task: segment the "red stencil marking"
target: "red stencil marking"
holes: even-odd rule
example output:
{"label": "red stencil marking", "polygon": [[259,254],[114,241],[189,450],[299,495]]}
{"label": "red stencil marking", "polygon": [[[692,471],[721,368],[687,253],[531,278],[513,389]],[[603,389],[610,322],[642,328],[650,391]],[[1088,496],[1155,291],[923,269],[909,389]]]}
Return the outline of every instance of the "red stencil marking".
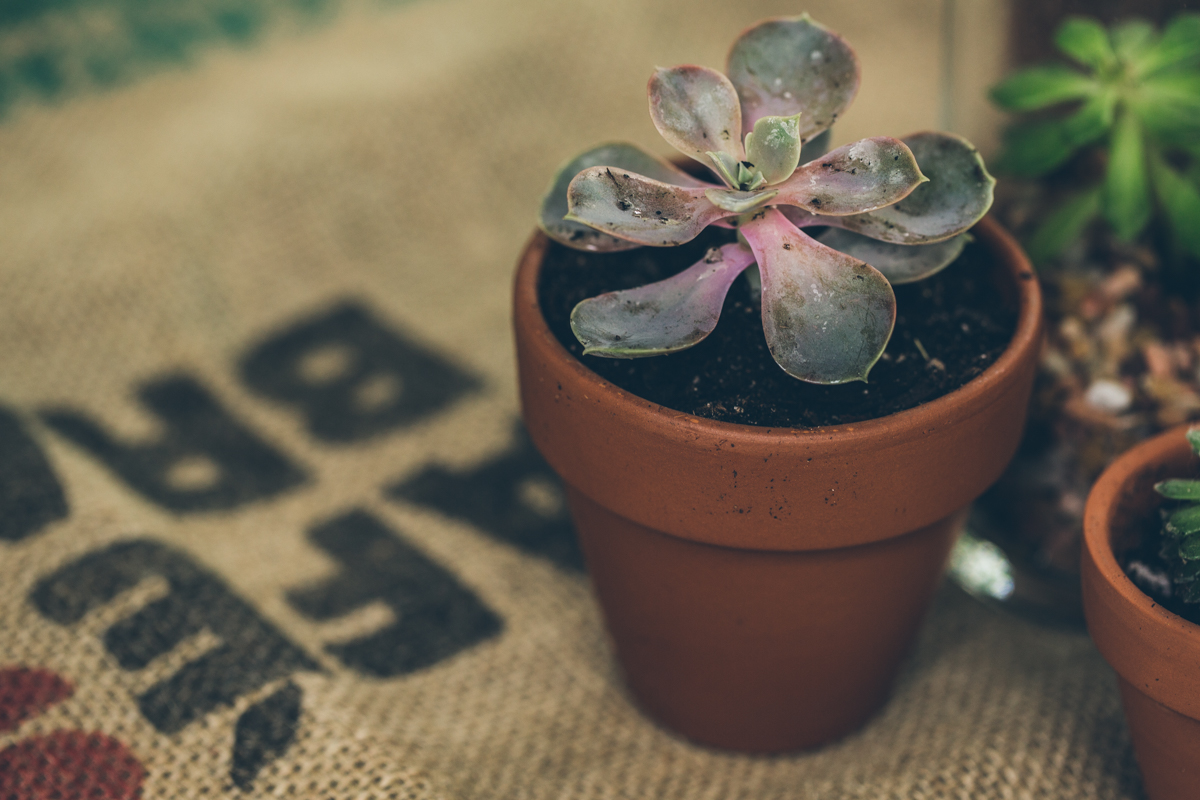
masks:
{"label": "red stencil marking", "polygon": [[65,800],[69,798],[86,798],[90,800],[138,800],[142,794],[141,789],[146,770],[122,743],[101,733],[76,731],[57,731],[48,735],[25,739],[0,751],[0,798],[7,800]]}
{"label": "red stencil marking", "polygon": [[50,670],[16,667],[0,669],[0,733],[14,730],[24,721],[37,715],[72,695],[74,691],[73,684]]}

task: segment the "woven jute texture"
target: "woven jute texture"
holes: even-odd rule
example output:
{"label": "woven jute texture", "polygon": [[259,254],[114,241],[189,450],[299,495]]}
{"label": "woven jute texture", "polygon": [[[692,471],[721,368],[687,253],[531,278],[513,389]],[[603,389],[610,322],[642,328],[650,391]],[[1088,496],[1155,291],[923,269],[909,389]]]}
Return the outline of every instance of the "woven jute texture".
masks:
{"label": "woven jute texture", "polygon": [[[989,611],[948,587],[940,595],[890,703],[864,730],[817,753],[763,759],[703,750],[660,730],[633,706],[616,671],[555,481],[525,441],[518,423],[508,312],[510,276],[541,190],[557,163],[593,142],[626,138],[659,148],[640,93],[655,64],[719,64],[736,31],[763,16],[802,10],[783,3],[430,0],[411,3],[346,2],[316,17],[284,16],[244,48],[221,44],[102,92],[81,79],[51,103],[16,102],[0,127],[0,797],[49,798],[101,787],[109,798],[287,797],[590,800],[602,798],[761,799],[1138,798],[1140,791],[1112,674],[1083,635],[1037,628]],[[934,2],[829,3],[810,8],[860,47],[864,90],[837,136],[900,134],[935,123]],[[40,23],[39,38],[88,27],[70,15]],[[109,30],[100,1],[86,5],[88,25]]]}

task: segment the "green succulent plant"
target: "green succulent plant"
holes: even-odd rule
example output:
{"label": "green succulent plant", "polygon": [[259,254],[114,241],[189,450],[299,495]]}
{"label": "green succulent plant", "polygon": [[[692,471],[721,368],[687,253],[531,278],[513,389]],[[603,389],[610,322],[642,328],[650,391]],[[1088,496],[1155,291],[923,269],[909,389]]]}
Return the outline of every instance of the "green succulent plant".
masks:
{"label": "green succulent plant", "polygon": [[[1163,547],[1161,553],[1167,564],[1172,585],[1172,595],[1186,603],[1200,604],[1200,480],[1173,479],[1160,482],[1153,487],[1163,498],[1189,502],[1165,515],[1163,530]],[[1200,456],[1200,429],[1192,429],[1185,435],[1195,452]]]}
{"label": "green succulent plant", "polygon": [[1093,185],[1074,193],[1041,223],[1028,242],[1031,257],[1042,263],[1076,240],[1091,221],[1102,216],[1120,240],[1131,241],[1143,234],[1157,210],[1163,215],[1174,240],[1182,250],[1200,259],[1200,14],[1186,13],[1176,16],[1160,33],[1146,20],[1128,20],[1107,29],[1091,17],[1069,17],[1056,32],[1055,43],[1062,52],[1085,69],[1053,64],[1034,67],[1015,73],[991,90],[992,101],[1009,112],[1026,113],[1063,106],[1065,111],[1050,118],[1040,115],[1009,128],[996,170],[1017,176],[1036,177],[1052,172],[1085,147],[1100,147],[1106,155],[1104,173]]}

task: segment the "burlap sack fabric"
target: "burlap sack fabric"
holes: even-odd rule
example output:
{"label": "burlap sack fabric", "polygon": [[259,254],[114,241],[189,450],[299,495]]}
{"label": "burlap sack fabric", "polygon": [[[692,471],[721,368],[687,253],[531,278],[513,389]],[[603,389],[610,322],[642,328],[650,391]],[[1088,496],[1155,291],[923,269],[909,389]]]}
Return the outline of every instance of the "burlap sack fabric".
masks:
{"label": "burlap sack fabric", "polygon": [[[615,138],[657,144],[639,93],[655,63],[719,63],[732,36],[758,17],[801,10],[779,2],[677,3],[432,0],[409,4],[348,3],[307,17],[266,1],[255,7],[279,18],[246,49],[222,46],[108,92],[76,73],[90,63],[71,42],[107,23],[102,2],[13,30],[0,52],[12,64],[32,45],[60,42],[63,89],[55,103],[16,102],[0,131],[0,788],[57,753],[54,779],[75,768],[100,781],[89,754],[117,754],[124,770],[106,777],[111,797],[203,797],[474,798],[1136,798],[1140,793],[1112,675],[1084,636],[1034,627],[984,609],[949,588],[942,594],[886,711],[861,732],[818,753],[766,759],[706,751],[670,736],[641,716],[622,689],[554,481],[520,435],[508,325],[508,281],[542,187],[556,164],[584,145]],[[935,73],[928,3],[824,3],[809,7],[859,45],[865,87],[838,138],[907,131],[929,124],[936,103],[900,78]],[[45,784],[15,797],[51,797]]]}

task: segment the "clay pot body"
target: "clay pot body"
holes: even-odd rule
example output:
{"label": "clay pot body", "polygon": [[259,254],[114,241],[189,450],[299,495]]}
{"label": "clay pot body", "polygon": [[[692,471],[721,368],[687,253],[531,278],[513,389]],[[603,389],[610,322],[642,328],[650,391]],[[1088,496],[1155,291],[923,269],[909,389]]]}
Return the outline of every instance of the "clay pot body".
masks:
{"label": "clay pot body", "polygon": [[1118,674],[1122,701],[1148,796],[1153,800],[1194,800],[1200,792],[1200,627],[1164,609],[1142,591],[1125,575],[1114,554],[1125,550],[1141,532],[1140,522],[1155,514],[1160,501],[1152,486],[1162,479],[1195,475],[1199,464],[1184,436],[1187,425],[1167,432],[1137,446],[1116,460],[1100,477],[1089,496],[1084,516],[1084,547],[1081,568],[1084,609],[1089,631],[1098,649]]}
{"label": "clay pot body", "polygon": [[988,219],[974,229],[996,256],[995,286],[1020,310],[1015,339],[991,368],[965,386],[926,405],[871,421],[836,428],[770,429],[705,420],[643,400],[604,381],[562,347],[545,324],[538,304],[537,277],[548,240],[536,234],[522,255],[515,286],[514,319],[524,418],[533,441],[564,482],[588,568],[630,690],[644,709],[664,725],[702,744],[745,751],[776,752],[813,747],[855,730],[883,704],[938,582],[965,509],[1000,473],[1014,453],[1022,430],[1041,339],[1041,297],[1028,262],[1009,236]]}

